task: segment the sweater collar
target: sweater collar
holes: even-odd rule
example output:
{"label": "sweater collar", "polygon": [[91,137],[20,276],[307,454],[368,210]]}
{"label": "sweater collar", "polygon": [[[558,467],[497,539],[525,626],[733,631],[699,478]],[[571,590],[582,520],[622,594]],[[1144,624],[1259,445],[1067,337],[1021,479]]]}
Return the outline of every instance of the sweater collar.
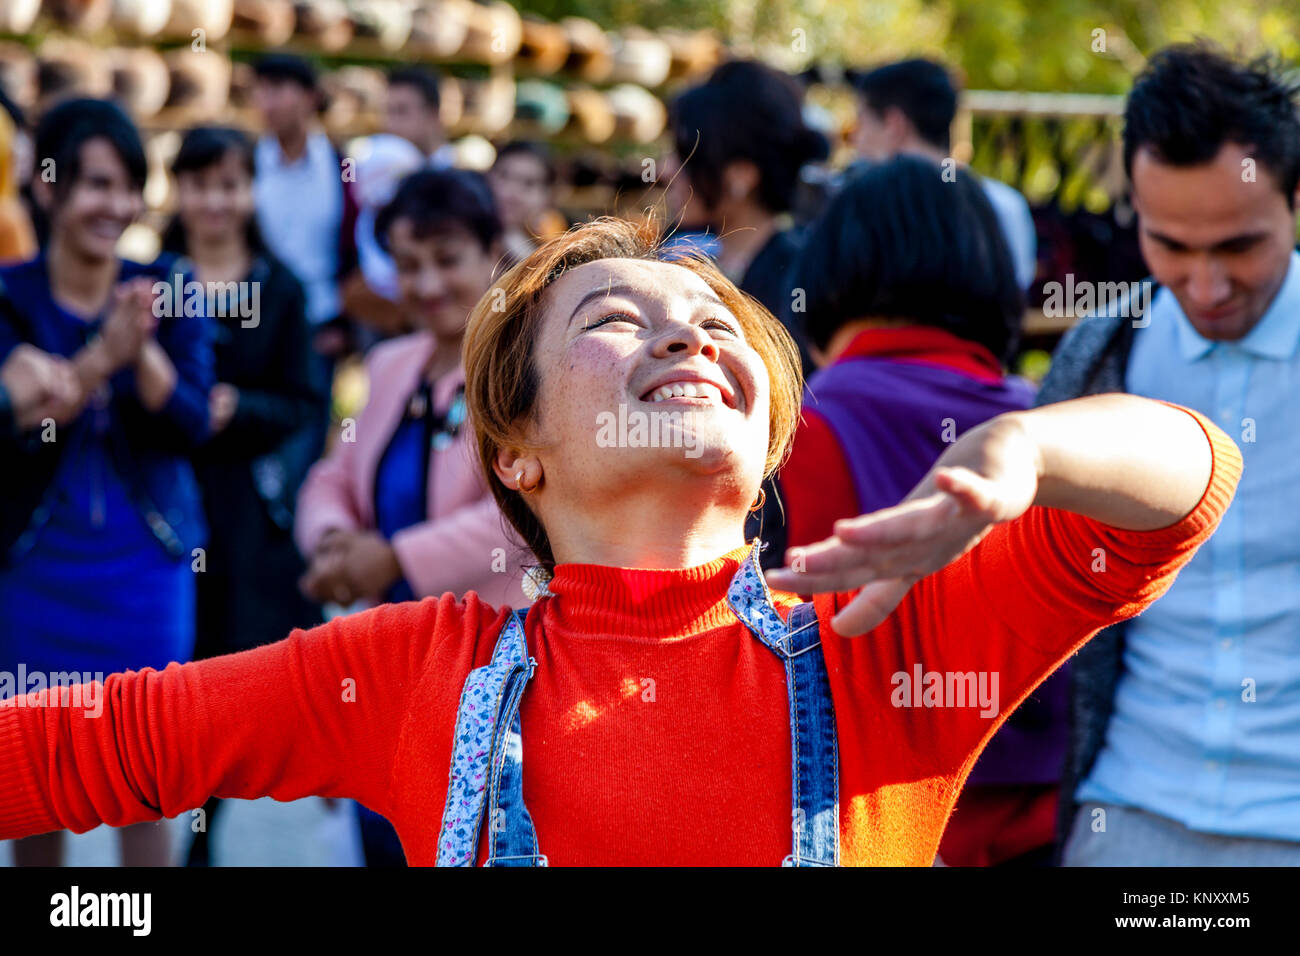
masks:
{"label": "sweater collar", "polygon": [[931,326],[913,325],[914,326],[870,328],[859,332],[836,359],[836,363],[864,357],[883,358],[947,367],[980,379],[1000,381],[1004,376],[1000,363],[989,349],[981,344],[964,339],[946,330]]}
{"label": "sweater collar", "polygon": [[[610,638],[649,643],[670,642],[738,623],[737,606],[729,602],[729,589],[735,594],[742,584],[762,579],[758,566],[758,539],[708,562],[689,568],[668,570],[612,567],[592,564],[558,563],[548,587],[552,595],[548,612],[562,633],[594,638]],[[767,592],[757,599],[765,603],[771,598]]]}

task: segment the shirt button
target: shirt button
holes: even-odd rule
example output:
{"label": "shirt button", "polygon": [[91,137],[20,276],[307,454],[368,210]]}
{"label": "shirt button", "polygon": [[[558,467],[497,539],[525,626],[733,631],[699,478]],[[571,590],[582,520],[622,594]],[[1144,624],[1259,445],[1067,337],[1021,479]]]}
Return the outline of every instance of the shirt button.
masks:
{"label": "shirt button", "polygon": [[1220,642],[1221,648],[1226,650],[1231,648],[1233,641],[1229,638],[1225,638]]}
{"label": "shirt button", "polygon": [[1218,769],[1218,765],[1216,761],[1210,760],[1205,763],[1205,769],[1210,772],[1214,772]]}
{"label": "shirt button", "polygon": [[1230,420],[1232,417],[1232,410],[1227,408],[1220,409],[1220,418],[1226,420]]}
{"label": "shirt button", "polygon": [[1217,699],[1215,702],[1215,708],[1221,711],[1225,709],[1226,705],[1225,701],[1222,699]]}

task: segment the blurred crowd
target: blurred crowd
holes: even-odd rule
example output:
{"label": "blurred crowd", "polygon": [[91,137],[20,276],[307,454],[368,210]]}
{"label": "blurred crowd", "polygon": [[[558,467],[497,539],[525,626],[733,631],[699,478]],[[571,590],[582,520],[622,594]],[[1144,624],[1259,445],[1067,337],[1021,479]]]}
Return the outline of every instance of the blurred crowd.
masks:
{"label": "blurred crowd", "polygon": [[[746,530],[766,543],[764,567],[782,565],[786,549],[832,536],[835,521],[899,503],[958,435],[1001,413],[1098,392],[1125,391],[1195,407],[1241,441],[1247,470],[1223,526],[1151,611],[1094,639],[1010,717],[972,770],[939,852],[947,866],[1300,862],[1300,596],[1289,440],[1297,433],[1287,391],[1300,373],[1300,270],[1295,249],[1300,137],[1292,87],[1271,64],[1241,62],[1201,45],[1163,50],[1148,63],[1128,98],[1123,149],[1152,298],[1146,314],[1098,306],[1061,341],[1042,385],[1013,373],[1040,261],[1034,216],[1021,193],[950,158],[960,91],[943,63],[913,58],[855,72],[854,162],[838,168],[794,78],[756,61],[732,60],[670,102],[666,153],[654,158],[667,256],[706,255],[787,327],[801,351],[808,390],[794,448]],[[458,168],[440,121],[439,75],[410,64],[388,74],[383,130],[346,153],[320,128],[320,78],[309,60],[278,52],[255,63],[260,135],[212,125],[186,130],[172,164],[176,206],[154,262],[119,258],[120,237],[144,210],[145,150],[129,116],[111,100],[68,97],[29,117],[0,94],[0,556],[0,670],[116,672],[246,650],[367,605],[474,591],[494,605],[527,606],[529,554],[506,530],[467,429],[461,344],[471,311],[490,307],[493,282],[570,223],[555,208],[559,162],[544,142],[503,141],[487,173]],[[382,817],[356,805],[368,865],[405,865],[395,833]],[[121,830],[123,862],[164,864],[172,853],[163,829],[147,824]],[[340,368],[365,366],[365,405],[340,417],[330,400]],[[60,863],[61,832],[17,841],[17,863]],[[212,798],[186,857],[203,866],[222,801]],[[1098,814],[1130,839],[1096,841]]]}

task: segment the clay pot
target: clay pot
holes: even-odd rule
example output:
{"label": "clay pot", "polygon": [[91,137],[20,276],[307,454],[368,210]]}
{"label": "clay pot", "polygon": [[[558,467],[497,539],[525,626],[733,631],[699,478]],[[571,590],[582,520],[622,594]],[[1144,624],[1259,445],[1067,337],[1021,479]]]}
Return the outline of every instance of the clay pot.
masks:
{"label": "clay pot", "polygon": [[50,16],[61,26],[75,32],[90,33],[102,29],[109,21],[113,8],[113,0],[46,0],[43,11]]}
{"label": "clay pot", "polygon": [[292,0],[235,0],[232,21],[232,33],[249,39],[258,46],[275,47],[284,45],[293,34],[296,18]]}
{"label": "clay pot", "polygon": [[540,75],[550,75],[560,70],[565,64],[569,56],[569,46],[566,32],[562,26],[532,17],[525,17],[522,21],[522,35],[520,48],[515,61],[520,70]]}
{"label": "clay pot", "polygon": [[412,12],[412,24],[406,52],[413,55],[442,59],[454,57],[464,44],[469,27],[472,3],[468,0],[425,0]]}
{"label": "clay pot", "polygon": [[214,118],[227,107],[230,91],[231,63],[225,56],[210,50],[196,51],[188,47],[169,51],[164,54],[171,76],[171,87],[166,106],[191,110],[197,117]]}
{"label": "clay pot", "polygon": [[656,34],[639,27],[630,27],[613,35],[613,68],[610,79],[616,82],[631,83],[646,87],[657,87],[667,80],[672,62],[672,54],[668,43]]}
{"label": "clay pot", "polygon": [[344,48],[352,38],[354,29],[347,6],[340,0],[296,0],[294,5],[295,15],[295,34],[308,40],[323,52],[335,52]]}
{"label": "clay pot", "polygon": [[400,50],[410,37],[413,6],[408,0],[357,0],[351,7],[354,39],[372,43],[386,52]]}
{"label": "clay pot", "polygon": [[112,93],[112,73],[104,51],[81,40],[64,36],[50,36],[42,45],[38,54],[38,110],[43,110],[51,101],[71,95],[103,97]]}
{"label": "clay pot", "polygon": [[718,37],[710,31],[686,31],[662,30],[660,36],[668,45],[672,56],[668,80],[689,79],[706,75],[722,62],[724,49]]}
{"label": "clay pot", "polygon": [[516,83],[515,135],[528,138],[548,138],[561,132],[568,123],[570,116],[570,107],[564,88],[555,83],[537,79],[523,79]]}
{"label": "clay pot", "polygon": [[128,111],[139,119],[155,115],[167,102],[170,88],[170,71],[164,58],[152,48],[141,47],[137,48],[113,48],[107,51],[111,70],[114,95]]}
{"label": "clay pot", "polygon": [[510,62],[519,51],[522,37],[521,17],[516,9],[501,0],[488,3],[471,3],[469,7],[468,27],[463,44],[458,52],[458,58],[490,64],[500,64]]}
{"label": "clay pot", "polygon": [[484,80],[461,80],[465,106],[457,128],[466,133],[475,133],[488,137],[494,136],[503,131],[511,122],[514,117],[515,101],[515,83],[512,76],[506,72]]}
{"label": "clay pot", "polygon": [[113,0],[111,21],[113,29],[119,36],[142,38],[152,37],[161,32],[170,20],[172,9],[172,0]]}
{"label": "clay pot", "polygon": [[569,54],[564,68],[586,82],[599,83],[606,81],[612,72],[613,66],[611,43],[605,31],[592,21],[576,17],[567,17],[559,22],[565,31],[569,46]]}
{"label": "clay pot", "polygon": [[571,115],[566,131],[575,133],[591,144],[603,144],[612,137],[615,131],[616,121],[607,99],[600,91],[584,87],[577,87],[568,89],[567,94]]}
{"label": "clay pot", "polygon": [[644,88],[631,84],[620,84],[610,89],[605,95],[615,122],[615,135],[621,139],[628,139],[638,143],[650,143],[661,135],[667,123],[667,109],[661,100]]}
{"label": "clay pot", "polygon": [[[202,40],[203,46],[221,39],[229,32],[233,17],[233,0],[172,0],[171,16],[161,33],[169,37],[190,39],[194,41]],[[199,36],[194,35],[196,30],[203,31]]]}

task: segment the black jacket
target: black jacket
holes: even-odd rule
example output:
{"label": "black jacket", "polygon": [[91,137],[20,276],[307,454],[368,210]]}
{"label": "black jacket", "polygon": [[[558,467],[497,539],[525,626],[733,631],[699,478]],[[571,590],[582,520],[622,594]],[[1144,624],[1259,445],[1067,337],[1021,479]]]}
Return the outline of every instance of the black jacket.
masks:
{"label": "black jacket", "polygon": [[235,386],[240,396],[232,420],[193,456],[211,532],[205,572],[199,579],[198,657],[227,652],[287,637],[290,629],[318,623],[319,613],[299,595],[295,581],[304,569],[291,538],[294,506],[300,484],[322,450],[328,421],[327,390],[311,349],[303,288],[289,269],[267,254],[257,256],[245,283],[246,295],[257,294],[256,321],[239,314],[212,317],[217,381]]}
{"label": "black jacket", "polygon": [[[1077,807],[1072,795],[1091,770],[1102,747],[1113,707],[1116,688],[1123,671],[1125,621],[1102,629],[1070,659],[1070,728],[1067,756],[1060,790],[1056,855],[1058,864]],[[1037,406],[1094,394],[1125,391],[1126,372],[1134,337],[1133,319],[1122,314],[1118,316],[1097,316],[1083,319],[1066,334],[1054,352],[1051,367],[1036,397]]]}

